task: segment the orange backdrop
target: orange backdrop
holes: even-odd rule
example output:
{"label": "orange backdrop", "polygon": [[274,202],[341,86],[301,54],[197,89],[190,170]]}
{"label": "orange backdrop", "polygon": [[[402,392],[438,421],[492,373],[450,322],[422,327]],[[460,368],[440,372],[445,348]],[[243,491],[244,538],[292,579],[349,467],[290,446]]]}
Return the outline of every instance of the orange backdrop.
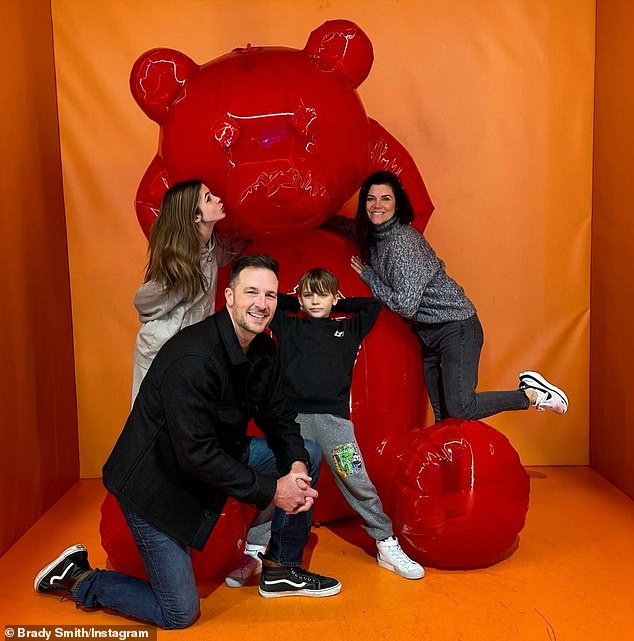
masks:
{"label": "orange backdrop", "polygon": [[594,0],[454,0],[387,0],[377,5],[360,0],[322,1],[180,0],[52,1],[73,308],[82,476],[97,476],[129,409],[132,346],[138,323],[130,300],[143,275],[146,242],[136,222],[132,204],[137,185],[156,149],[158,127],[143,115],[128,92],[128,76],[133,62],[145,50],[162,45],[179,49],[201,64],[244,44],[303,47],[310,31],[327,19],[348,18],[363,28],[374,44],[375,64],[360,92],[367,111],[402,142],[418,163],[437,208],[426,235],[477,306],[487,335],[481,366],[480,388],[501,389],[517,386],[516,373],[526,368],[538,368],[566,388],[572,403],[566,418],[532,412],[499,415],[487,421],[510,437],[525,464],[585,464],[588,459],[589,261],[590,244],[595,6]]}

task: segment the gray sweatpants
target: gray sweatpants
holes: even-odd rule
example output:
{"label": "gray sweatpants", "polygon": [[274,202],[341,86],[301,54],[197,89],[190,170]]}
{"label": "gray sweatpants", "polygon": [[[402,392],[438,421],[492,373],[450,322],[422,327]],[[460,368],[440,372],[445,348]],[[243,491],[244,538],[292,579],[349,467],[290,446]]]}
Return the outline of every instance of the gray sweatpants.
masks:
{"label": "gray sweatpants", "polygon": [[[340,417],[328,414],[298,414],[296,419],[301,427],[301,433],[304,438],[314,440],[321,448],[323,456],[331,471],[336,484],[351,507],[362,517],[368,534],[378,542],[393,535],[392,522],[384,512],[375,487],[368,476],[362,456],[354,435],[354,427],[351,421]],[[267,508],[256,518],[249,532],[247,539],[250,544],[267,545],[270,534],[270,516]]]}

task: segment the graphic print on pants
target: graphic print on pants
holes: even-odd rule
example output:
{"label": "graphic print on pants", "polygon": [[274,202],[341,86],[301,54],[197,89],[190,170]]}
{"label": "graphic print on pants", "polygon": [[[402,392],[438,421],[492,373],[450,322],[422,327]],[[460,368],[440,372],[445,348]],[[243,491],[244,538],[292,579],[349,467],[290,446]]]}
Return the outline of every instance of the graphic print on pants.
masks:
{"label": "graphic print on pants", "polygon": [[339,445],[330,451],[335,464],[339,476],[344,477],[350,476],[363,470],[363,460],[355,442],[352,442]]}

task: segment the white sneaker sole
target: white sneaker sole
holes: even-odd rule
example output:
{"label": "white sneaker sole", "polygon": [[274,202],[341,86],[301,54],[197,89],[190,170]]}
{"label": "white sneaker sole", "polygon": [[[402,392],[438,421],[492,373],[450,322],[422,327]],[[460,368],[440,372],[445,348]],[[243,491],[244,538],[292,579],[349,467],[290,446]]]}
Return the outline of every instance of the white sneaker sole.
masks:
{"label": "white sneaker sole", "polygon": [[564,391],[548,381],[540,374],[534,371],[527,371],[519,373],[520,382],[525,384],[528,387],[536,387],[531,384],[531,379],[537,383],[537,387],[558,395],[567,407],[569,404],[568,398]]}
{"label": "white sneaker sole", "polygon": [[379,566],[383,568],[393,572],[402,577],[408,579],[413,580],[422,579],[425,575],[425,571],[421,566],[420,570],[414,570],[408,573],[408,572],[400,570],[395,566],[385,561],[378,556],[377,555],[376,559]]}
{"label": "white sneaker sole", "polygon": [[87,551],[86,545],[80,544],[76,544],[63,551],[59,556],[40,571],[36,576],[34,580],[34,588],[37,593],[38,590],[38,585],[42,580],[56,565],[75,552]]}
{"label": "white sneaker sole", "polygon": [[224,581],[227,586],[231,588],[235,588],[244,587],[253,578],[257,576],[261,573],[261,568],[259,568],[243,580],[235,577],[229,576],[225,577]]}
{"label": "white sneaker sole", "polygon": [[337,594],[341,591],[341,582],[330,588],[319,590],[314,590],[306,589],[272,592],[264,591],[260,586],[259,593],[262,597],[267,598],[289,597],[294,596],[300,596],[316,598],[333,596]]}

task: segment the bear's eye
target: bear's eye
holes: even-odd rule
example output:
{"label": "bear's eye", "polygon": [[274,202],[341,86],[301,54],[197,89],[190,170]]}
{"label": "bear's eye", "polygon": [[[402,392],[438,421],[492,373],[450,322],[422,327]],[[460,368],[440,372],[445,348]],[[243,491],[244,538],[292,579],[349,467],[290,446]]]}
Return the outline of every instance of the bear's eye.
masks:
{"label": "bear's eye", "polygon": [[227,150],[238,140],[240,131],[237,123],[231,118],[221,118],[216,121],[212,127],[212,132],[215,140],[220,144],[223,149]]}

